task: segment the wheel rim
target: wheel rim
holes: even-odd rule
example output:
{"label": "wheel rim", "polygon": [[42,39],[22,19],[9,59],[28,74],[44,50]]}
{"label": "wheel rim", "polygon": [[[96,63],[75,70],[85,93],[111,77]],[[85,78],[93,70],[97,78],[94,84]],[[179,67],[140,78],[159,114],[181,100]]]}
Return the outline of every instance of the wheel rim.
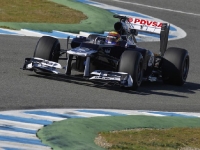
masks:
{"label": "wheel rim", "polygon": [[187,77],[189,69],[189,58],[187,57],[184,62],[183,68],[182,75],[183,80],[185,81]]}

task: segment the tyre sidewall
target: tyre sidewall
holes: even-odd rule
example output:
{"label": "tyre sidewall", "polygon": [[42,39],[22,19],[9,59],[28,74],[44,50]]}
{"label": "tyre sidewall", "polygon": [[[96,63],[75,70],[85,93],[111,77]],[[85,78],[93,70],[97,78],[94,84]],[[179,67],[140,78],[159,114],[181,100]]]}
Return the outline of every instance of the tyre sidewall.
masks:
{"label": "tyre sidewall", "polygon": [[164,55],[162,62],[162,75],[164,83],[168,83],[178,85],[183,85],[185,83],[187,76],[186,74],[186,78],[183,78],[183,73],[184,65],[185,61],[188,61],[188,72],[189,70],[189,56],[187,50],[179,48],[168,48]]}
{"label": "tyre sidewall", "polygon": [[[124,72],[129,74],[129,76],[130,74],[133,80],[133,84],[132,89],[136,90],[141,84],[142,83],[143,75],[143,58],[141,54],[139,52],[135,51],[127,50],[126,52],[125,50],[120,59],[119,67],[118,71],[120,72]],[[138,80],[138,76],[140,76],[140,77]],[[138,69],[140,70],[138,73]],[[140,75],[139,74],[140,72]]]}
{"label": "tyre sidewall", "polygon": [[52,37],[46,36],[44,36],[40,38],[37,44],[34,52],[33,57],[36,57],[51,61],[58,62],[60,50],[60,44],[58,40],[58,39]]}

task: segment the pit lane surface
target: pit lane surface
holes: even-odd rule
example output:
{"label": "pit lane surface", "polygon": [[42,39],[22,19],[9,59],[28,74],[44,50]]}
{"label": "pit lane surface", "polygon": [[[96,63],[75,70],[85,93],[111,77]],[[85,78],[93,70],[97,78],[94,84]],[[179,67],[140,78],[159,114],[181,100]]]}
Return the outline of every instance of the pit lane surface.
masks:
{"label": "pit lane surface", "polygon": [[[187,34],[187,38],[169,42],[168,46],[182,47],[188,50],[190,55],[190,69],[187,83],[182,87],[171,86],[160,83],[144,83],[137,92],[119,89],[121,88],[106,85],[92,84],[88,82],[76,79],[62,78],[44,77],[33,73],[20,70],[24,62],[24,58],[32,56],[36,44],[39,38],[31,37],[22,37],[16,36],[0,35],[0,95],[0,104],[1,102],[0,110],[23,109],[46,108],[102,108],[117,109],[148,110],[194,112],[200,112],[200,103],[199,99],[200,93],[200,79],[199,75],[200,65],[199,67],[200,61],[199,57],[200,55],[198,38],[200,33],[200,28],[198,24],[200,24],[199,16],[180,13],[144,7],[145,6],[138,6],[127,3],[120,3],[115,1],[99,0],[101,2],[132,10],[162,19],[182,28]],[[197,8],[199,2],[194,1],[190,3],[187,0],[179,2],[175,5],[173,1],[169,2],[170,1],[159,3],[154,0],[149,1],[139,1],[142,4],[165,8],[198,14],[200,14],[200,12]],[[156,52],[159,50],[159,42],[149,43],[139,43],[139,46],[145,47]],[[60,40],[62,49],[66,49],[66,40]],[[137,2],[132,0],[129,2]]]}

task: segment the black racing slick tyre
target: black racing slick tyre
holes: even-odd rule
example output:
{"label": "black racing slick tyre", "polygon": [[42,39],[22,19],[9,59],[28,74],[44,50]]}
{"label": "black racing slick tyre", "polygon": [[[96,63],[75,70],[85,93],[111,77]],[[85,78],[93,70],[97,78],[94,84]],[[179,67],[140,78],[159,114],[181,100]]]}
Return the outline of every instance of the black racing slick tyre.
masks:
{"label": "black racing slick tyre", "polygon": [[44,36],[40,38],[36,46],[33,57],[36,57],[51,61],[58,62],[59,57],[60,53],[60,44],[58,40],[58,39],[48,36]]}
{"label": "black racing slick tyre", "polygon": [[164,83],[176,85],[181,86],[186,82],[187,77],[189,70],[189,58],[188,51],[184,49],[178,48],[177,48],[171,47],[173,48],[168,48],[165,53],[162,62],[162,78]]}
{"label": "black racing slick tyre", "polygon": [[141,85],[143,78],[143,57],[140,52],[134,51],[129,50],[131,51],[126,50],[128,51],[124,51],[120,59],[119,67],[118,71],[120,72],[124,72],[129,74],[129,76],[130,74],[133,80],[133,84],[132,88],[133,90],[137,90],[137,88]]}

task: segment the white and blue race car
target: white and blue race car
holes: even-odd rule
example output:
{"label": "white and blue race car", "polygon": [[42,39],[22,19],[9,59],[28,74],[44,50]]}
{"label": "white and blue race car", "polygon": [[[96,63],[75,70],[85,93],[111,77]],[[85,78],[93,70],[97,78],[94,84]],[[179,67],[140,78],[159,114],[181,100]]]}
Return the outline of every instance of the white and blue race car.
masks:
{"label": "white and blue race car", "polygon": [[[170,24],[147,20],[145,19],[128,17],[126,16],[114,15],[115,18],[119,18],[119,21],[114,24],[114,32],[120,35],[120,39],[115,43],[116,37],[111,34],[107,36],[103,36],[98,34],[92,34],[87,37],[81,36],[71,39],[73,40],[69,43],[69,36],[67,40],[67,48],[69,44],[71,47],[61,51],[59,40],[49,36],[44,36],[40,38],[37,44],[32,58],[26,58],[23,68],[25,70],[30,70],[42,74],[63,74],[67,76],[71,76],[71,71],[74,70],[81,72],[84,79],[86,78],[90,80],[98,80],[106,82],[113,82],[118,84],[123,87],[129,87],[135,90],[141,85],[142,81],[148,80],[153,81],[161,80],[165,83],[177,85],[183,85],[186,81],[189,69],[189,56],[188,51],[182,48],[173,47],[167,48],[168,39]],[[135,36],[137,36],[138,31],[146,32],[160,35],[160,51],[156,54],[149,50],[141,48],[136,45],[137,42]],[[63,68],[58,62],[65,59],[66,64]],[[64,69],[66,73],[60,73],[58,69]],[[64,59],[62,55],[67,55]]]}

